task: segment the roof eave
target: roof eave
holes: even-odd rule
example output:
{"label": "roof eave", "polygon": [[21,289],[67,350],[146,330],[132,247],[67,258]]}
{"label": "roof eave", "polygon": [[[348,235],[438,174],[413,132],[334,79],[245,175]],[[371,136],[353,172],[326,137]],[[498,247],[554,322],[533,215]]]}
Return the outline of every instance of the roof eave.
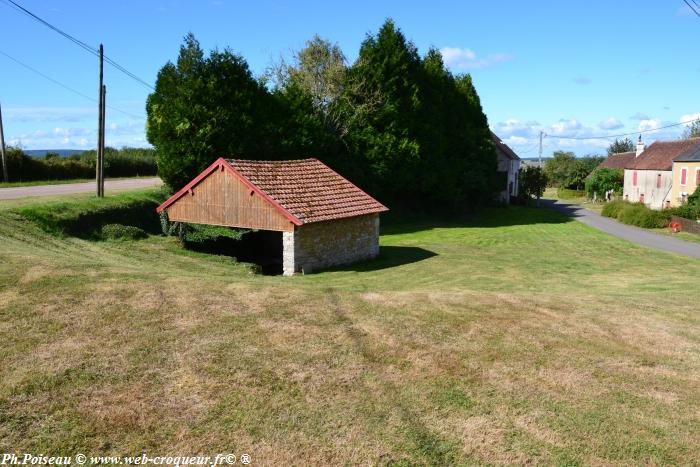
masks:
{"label": "roof eave", "polygon": [[286,218],[292,223],[297,226],[303,225],[302,221],[290,213],[283,207],[246,178],[239,172],[227,161],[224,158],[220,157],[190,182],[155,209],[158,214],[166,209],[187,193],[191,191],[195,186],[214,171],[221,168],[228,171],[242,182],[249,188],[259,195],[269,203]]}

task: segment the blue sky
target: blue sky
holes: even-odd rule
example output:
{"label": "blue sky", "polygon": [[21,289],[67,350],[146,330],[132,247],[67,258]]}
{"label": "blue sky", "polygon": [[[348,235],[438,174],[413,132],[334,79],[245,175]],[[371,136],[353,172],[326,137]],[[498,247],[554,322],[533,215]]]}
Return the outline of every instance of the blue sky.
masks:
{"label": "blue sky", "polygon": [[[27,9],[89,44],[104,43],[107,55],[149,83],[154,83],[158,69],[169,60],[175,59],[184,34],[192,30],[205,49],[229,47],[245,57],[256,76],[281,55],[288,56],[316,33],[339,44],[351,62],[366,34],[376,32],[386,18],[391,17],[424,54],[431,45],[440,49],[454,73],[471,72],[492,129],[524,158],[537,156],[537,133],[546,131],[544,155],[558,149],[573,150],[578,155],[604,152],[609,140],[576,141],[560,139],[556,135],[591,136],[633,132],[700,117],[700,96],[696,90],[700,75],[700,60],[696,53],[700,19],[680,0],[658,2],[620,1],[557,2],[553,1],[448,2],[364,1],[344,2],[249,2],[226,0],[162,0],[106,2],[97,1],[15,0]],[[95,145],[97,105],[54,84],[0,55],[0,95],[7,141],[31,149],[60,148],[89,148]],[[97,97],[97,59],[62,37],[0,1],[0,50],[86,95]],[[130,115],[107,109],[107,144],[145,146],[145,100],[150,90],[107,65],[105,72],[109,104]],[[645,142],[679,137],[682,127],[644,134]]]}

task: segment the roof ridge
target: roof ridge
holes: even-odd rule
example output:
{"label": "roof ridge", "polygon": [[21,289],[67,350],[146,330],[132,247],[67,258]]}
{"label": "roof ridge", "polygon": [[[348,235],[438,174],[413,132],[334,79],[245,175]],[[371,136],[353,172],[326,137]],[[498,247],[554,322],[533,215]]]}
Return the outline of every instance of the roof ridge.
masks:
{"label": "roof ridge", "polygon": [[320,162],[320,160],[316,158],[295,159],[281,160],[263,160],[245,159],[223,158],[227,161],[243,162],[248,163],[253,163],[257,164],[262,163],[286,163],[305,162],[309,162],[313,161],[316,162]]}

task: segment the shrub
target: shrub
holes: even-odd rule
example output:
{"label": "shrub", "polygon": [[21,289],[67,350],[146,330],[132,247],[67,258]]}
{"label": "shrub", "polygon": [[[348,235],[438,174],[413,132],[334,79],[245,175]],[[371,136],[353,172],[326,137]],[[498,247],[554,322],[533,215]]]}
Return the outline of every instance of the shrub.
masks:
{"label": "shrub", "polygon": [[623,207],[627,204],[629,204],[624,201],[619,200],[617,201],[613,201],[606,203],[603,207],[601,214],[606,217],[617,219],[618,216]]}
{"label": "shrub", "polygon": [[611,190],[615,193],[621,193],[622,191],[624,180],[624,175],[623,170],[619,169],[603,168],[595,171],[586,179],[585,186],[586,192],[589,198],[593,198],[595,192],[598,198],[604,198],[607,191]]}
{"label": "shrub", "polygon": [[[87,151],[67,157],[62,157],[50,153],[44,158],[31,157],[24,153],[21,148],[9,147],[6,152],[9,178],[11,182],[46,180],[59,180],[89,178],[95,178],[95,150]],[[155,175],[157,171],[154,150],[146,148],[128,148],[116,149],[107,147],[105,151],[105,176],[110,177],[120,177],[146,175]]]}
{"label": "shrub", "polygon": [[647,208],[643,203],[626,203],[620,211],[617,218],[623,223],[645,228],[661,228],[666,226],[670,219],[671,215],[669,211],[658,211]]}
{"label": "shrub", "polygon": [[138,227],[119,224],[107,224],[102,227],[102,237],[106,239],[116,239],[137,240],[142,239],[147,237],[147,233],[142,229]]}
{"label": "shrub", "polygon": [[700,205],[688,204],[684,204],[684,205],[667,210],[670,212],[671,216],[672,215],[688,219],[695,220],[700,217]]}
{"label": "shrub", "polygon": [[694,193],[689,196],[687,200],[689,205],[696,205],[700,206],[700,186],[698,186],[694,192]]}
{"label": "shrub", "polygon": [[607,217],[614,218],[625,224],[646,228],[662,228],[667,226],[672,215],[677,215],[674,210],[670,209],[659,211],[650,209],[641,203],[631,203],[624,201],[613,201],[604,205],[602,215]]}

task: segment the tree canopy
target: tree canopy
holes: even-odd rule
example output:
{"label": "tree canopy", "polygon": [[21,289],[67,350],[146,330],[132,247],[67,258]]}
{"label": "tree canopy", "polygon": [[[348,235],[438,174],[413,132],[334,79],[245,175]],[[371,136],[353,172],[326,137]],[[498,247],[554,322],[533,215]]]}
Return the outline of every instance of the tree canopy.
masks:
{"label": "tree canopy", "polygon": [[252,157],[261,158],[271,157],[274,146],[270,145],[274,130],[272,118],[275,103],[267,89],[253,77],[245,60],[228,49],[223,51],[213,50],[207,58],[195,37],[189,33],[181,47],[176,63],[167,63],[158,73],[155,90],[147,99],[147,138],[156,149],[159,174],[167,185],[178,189],[220,156]]}
{"label": "tree canopy", "polygon": [[160,174],[169,186],[178,188],[192,178],[217,157],[223,155],[254,159],[318,158],[385,202],[420,203],[430,207],[465,208],[492,197],[496,166],[495,146],[477,92],[469,75],[454,76],[445,66],[438,50],[432,48],[422,58],[415,46],[391,20],[387,20],[376,34],[366,36],[354,63],[348,65],[341,49],[330,41],[315,35],[288,63],[277,65],[270,87],[253,77],[244,59],[228,50],[213,50],[207,58],[193,35],[186,36],[176,63],[168,63],[160,70],[155,91],[148,99],[148,139],[156,149]]}
{"label": "tree canopy", "polygon": [[611,190],[615,193],[621,193],[622,191],[624,180],[624,171],[621,169],[603,168],[593,172],[588,178],[585,183],[585,189],[588,197],[593,198],[594,194],[598,197],[602,199],[605,197],[605,193]]}
{"label": "tree canopy", "polygon": [[551,185],[559,187],[577,189],[583,189],[585,184],[586,177],[605,159],[599,156],[586,156],[577,158],[573,152],[559,151],[554,151],[552,159],[545,161],[544,170]]}
{"label": "tree canopy", "polygon": [[615,141],[610,144],[607,150],[607,155],[609,156],[615,154],[635,151],[636,149],[633,141],[628,138],[622,139],[615,139]]}

